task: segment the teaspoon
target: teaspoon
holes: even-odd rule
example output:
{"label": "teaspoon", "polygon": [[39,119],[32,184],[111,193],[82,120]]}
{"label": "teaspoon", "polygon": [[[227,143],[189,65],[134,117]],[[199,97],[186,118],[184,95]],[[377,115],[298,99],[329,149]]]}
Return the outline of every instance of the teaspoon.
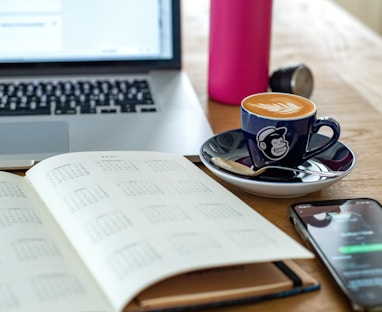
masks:
{"label": "teaspoon", "polygon": [[280,166],[266,166],[261,168],[257,170],[254,170],[247,166],[239,163],[232,160],[226,159],[219,157],[212,157],[211,162],[217,166],[230,172],[249,177],[254,177],[258,176],[264,172],[269,169],[277,169],[289,171],[298,172],[325,177],[338,177],[344,173],[340,171],[333,171],[325,172],[317,171],[306,169],[302,169],[292,168]]}

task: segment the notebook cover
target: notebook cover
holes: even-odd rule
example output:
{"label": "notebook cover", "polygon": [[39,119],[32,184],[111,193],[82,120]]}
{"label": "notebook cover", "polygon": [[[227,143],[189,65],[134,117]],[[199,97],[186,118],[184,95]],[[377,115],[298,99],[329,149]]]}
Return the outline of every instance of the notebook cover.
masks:
{"label": "notebook cover", "polygon": [[158,310],[165,311],[193,309],[253,302],[269,299],[283,297],[320,289],[320,284],[292,260],[274,262],[232,266],[198,271],[184,274],[160,282],[147,289],[137,296],[135,300],[126,307],[125,311],[154,311]]}

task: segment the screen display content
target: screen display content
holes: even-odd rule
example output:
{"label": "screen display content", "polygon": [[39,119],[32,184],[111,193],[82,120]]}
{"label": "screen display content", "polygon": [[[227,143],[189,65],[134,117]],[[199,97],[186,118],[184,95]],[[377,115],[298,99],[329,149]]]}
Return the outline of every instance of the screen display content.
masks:
{"label": "screen display content", "polygon": [[100,0],[96,1],[88,0],[38,0],[32,1],[24,0],[0,1],[0,63],[18,62],[67,61],[133,60],[170,59],[172,55],[172,30],[171,1],[165,0],[123,0]]}

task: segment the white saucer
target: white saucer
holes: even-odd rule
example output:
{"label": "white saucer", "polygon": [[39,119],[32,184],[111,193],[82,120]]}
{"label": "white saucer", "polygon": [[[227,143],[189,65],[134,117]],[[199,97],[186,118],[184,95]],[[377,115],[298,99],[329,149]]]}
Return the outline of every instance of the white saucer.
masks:
{"label": "white saucer", "polygon": [[[299,167],[323,172],[332,171],[343,171],[342,175],[333,178],[323,177],[303,173],[298,174],[294,178],[286,180],[275,180],[264,175],[254,178],[243,177],[219,168],[210,162],[211,157],[220,157],[240,162],[249,166],[251,165],[249,154],[240,128],[215,135],[204,143],[200,150],[200,158],[203,164],[214,174],[223,180],[238,187],[246,192],[265,197],[280,198],[289,198],[302,196],[325,188],[337,182],[349,174],[354,167],[355,163],[355,155],[348,147],[339,141],[332,147],[309,160]],[[328,139],[326,136],[319,134],[314,134],[311,139],[310,148],[320,145]]]}

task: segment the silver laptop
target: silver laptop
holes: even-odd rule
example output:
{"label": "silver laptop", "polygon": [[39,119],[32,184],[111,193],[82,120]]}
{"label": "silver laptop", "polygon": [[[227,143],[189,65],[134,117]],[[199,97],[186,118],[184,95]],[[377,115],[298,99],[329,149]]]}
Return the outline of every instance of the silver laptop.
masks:
{"label": "silver laptop", "polygon": [[0,3],[0,168],[23,168],[52,155],[68,152],[96,150],[151,150],[178,153],[189,157],[197,156],[202,143],[213,133],[187,76],[181,69],[181,56],[180,5],[179,0],[34,0],[5,0]]}

